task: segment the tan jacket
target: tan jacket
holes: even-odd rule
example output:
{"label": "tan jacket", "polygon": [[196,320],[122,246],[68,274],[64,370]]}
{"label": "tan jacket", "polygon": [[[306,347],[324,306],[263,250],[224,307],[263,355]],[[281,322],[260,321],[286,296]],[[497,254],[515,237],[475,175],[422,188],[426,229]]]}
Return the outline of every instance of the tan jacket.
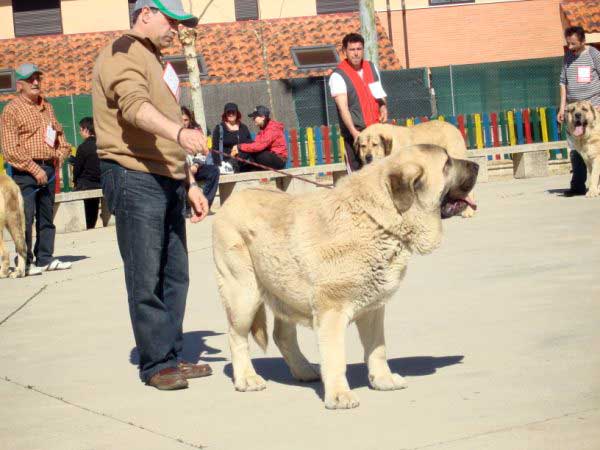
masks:
{"label": "tan jacket", "polygon": [[177,179],[184,179],[185,151],[173,142],[144,131],[137,126],[135,118],[142,103],[149,102],[170,120],[182,124],[180,106],[163,79],[163,66],[160,59],[160,52],[149,40],[132,31],[128,31],[101,51],[96,61],[93,72],[92,92],[94,121],[97,138],[98,155],[102,159],[112,160],[129,169],[151,173]]}

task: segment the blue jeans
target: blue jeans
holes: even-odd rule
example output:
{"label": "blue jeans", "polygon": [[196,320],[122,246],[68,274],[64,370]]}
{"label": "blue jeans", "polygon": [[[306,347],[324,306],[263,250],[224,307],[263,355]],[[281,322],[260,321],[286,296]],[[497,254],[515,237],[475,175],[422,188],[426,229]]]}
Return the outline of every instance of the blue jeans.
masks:
{"label": "blue jeans", "polygon": [[116,216],[116,229],[119,249],[123,260],[130,315],[139,358],[140,377],[145,383],[160,370],[177,365],[183,349],[183,337],[182,328],[189,282],[188,263],[184,210],[185,190],[183,181],[127,169],[114,162],[103,160],[101,164],[101,180],[104,197],[110,210]]}
{"label": "blue jeans", "polygon": [[[53,214],[55,194],[55,168],[49,164],[39,163],[40,167],[44,170],[49,181],[46,186],[39,186],[32,174],[13,169],[13,179],[20,188],[24,202],[24,209],[26,225],[25,236],[27,248],[27,256],[26,265],[30,266],[35,258],[36,266],[44,266],[52,262],[53,258],[56,231],[53,222]],[[36,242],[33,246],[32,232],[34,219],[36,230]]]}
{"label": "blue jeans", "polygon": [[218,187],[219,183],[220,171],[218,166],[206,164],[203,164],[198,167],[198,170],[194,177],[197,182],[204,181],[203,191],[204,195],[207,199],[209,206],[212,206]]}

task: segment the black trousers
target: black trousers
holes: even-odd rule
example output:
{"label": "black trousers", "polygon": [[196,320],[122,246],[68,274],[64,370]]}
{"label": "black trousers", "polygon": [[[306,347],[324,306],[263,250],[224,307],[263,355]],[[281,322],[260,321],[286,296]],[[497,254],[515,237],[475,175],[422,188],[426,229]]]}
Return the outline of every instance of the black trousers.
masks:
{"label": "black trousers", "polygon": [[[253,153],[248,153],[240,151],[239,154],[240,158],[279,170],[283,169],[285,167],[286,161],[281,158],[274,153],[268,150],[262,150],[264,151]],[[240,172],[261,171],[265,169],[248,164],[240,162]]]}
{"label": "black trousers", "polygon": [[355,171],[362,169],[362,163],[356,154],[353,147],[354,143],[353,138],[349,135],[343,135],[344,144],[345,148],[346,166],[349,173]]}
{"label": "black trousers", "polygon": [[84,200],[84,204],[86,220],[86,228],[91,229],[95,228],[97,221],[99,213],[100,198],[91,198]]}
{"label": "black trousers", "polygon": [[570,184],[571,190],[581,193],[586,193],[587,168],[583,159],[579,153],[575,150],[570,150],[570,157],[572,168],[572,178]]}
{"label": "black trousers", "polygon": [[[49,264],[53,259],[55,236],[55,228],[53,220],[55,182],[54,178],[55,172],[53,165],[39,164],[46,174],[49,182],[46,186],[39,186],[33,176],[29,173],[13,169],[13,179],[20,188],[23,197],[25,210],[27,255],[26,266],[31,265],[35,259],[36,265],[41,266]],[[35,246],[32,246],[32,233],[34,218],[36,227],[36,239]]]}

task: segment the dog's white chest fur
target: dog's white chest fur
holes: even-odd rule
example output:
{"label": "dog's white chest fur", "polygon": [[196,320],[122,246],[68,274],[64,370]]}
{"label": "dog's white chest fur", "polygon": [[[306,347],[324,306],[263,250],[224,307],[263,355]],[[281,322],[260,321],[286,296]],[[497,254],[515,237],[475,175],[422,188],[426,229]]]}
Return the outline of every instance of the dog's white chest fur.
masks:
{"label": "dog's white chest fur", "polygon": [[371,308],[380,306],[391,298],[398,288],[405,274],[410,252],[404,248],[397,239],[388,236],[379,239],[375,247],[377,252],[371,260],[369,269],[364,272],[364,287],[361,298],[354,299],[358,308]]}

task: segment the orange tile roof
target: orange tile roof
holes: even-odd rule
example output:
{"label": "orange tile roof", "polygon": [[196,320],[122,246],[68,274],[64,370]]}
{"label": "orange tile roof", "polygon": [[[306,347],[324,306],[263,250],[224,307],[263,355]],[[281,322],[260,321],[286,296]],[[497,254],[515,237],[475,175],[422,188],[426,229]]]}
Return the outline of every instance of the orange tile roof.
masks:
{"label": "orange tile roof", "polygon": [[600,32],[600,0],[566,0],[561,2],[560,7],[568,25],[566,26],[579,26],[583,27],[586,33],[591,33]]}
{"label": "orange tile roof", "polygon": [[[203,25],[198,25],[197,51],[203,55],[210,75],[202,80],[203,84],[240,83],[267,79],[265,71],[272,80],[325,75],[329,70],[300,71],[295,66],[289,49],[293,46],[304,46],[324,44],[334,44],[341,50],[341,40],[346,33],[360,30],[359,14],[349,13],[279,19],[261,20]],[[26,61],[36,63],[44,72],[44,92],[47,97],[70,95],[89,94],[93,64],[99,51],[122,32],[104,32],[67,35],[58,35],[0,40],[0,51],[3,68],[13,68]],[[393,70],[402,68],[381,23],[377,21],[379,44],[380,66],[382,70]],[[170,55],[183,54],[178,43],[164,53]],[[261,41],[265,42],[266,65],[263,61]],[[0,95],[0,102],[12,98],[14,94]]]}

